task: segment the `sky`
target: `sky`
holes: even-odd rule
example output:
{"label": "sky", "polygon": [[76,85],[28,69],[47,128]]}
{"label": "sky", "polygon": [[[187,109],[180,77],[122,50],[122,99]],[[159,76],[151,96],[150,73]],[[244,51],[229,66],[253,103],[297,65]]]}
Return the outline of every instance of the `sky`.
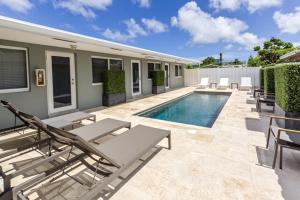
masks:
{"label": "sky", "polygon": [[300,0],[197,0],[193,1],[185,0],[0,0],[0,15],[73,32],[139,47],[193,59],[202,59],[208,56],[217,57],[222,51],[224,59],[229,61],[234,59],[247,60],[250,55],[256,56],[253,47],[272,37],[277,37],[290,42],[298,46],[300,45]]}

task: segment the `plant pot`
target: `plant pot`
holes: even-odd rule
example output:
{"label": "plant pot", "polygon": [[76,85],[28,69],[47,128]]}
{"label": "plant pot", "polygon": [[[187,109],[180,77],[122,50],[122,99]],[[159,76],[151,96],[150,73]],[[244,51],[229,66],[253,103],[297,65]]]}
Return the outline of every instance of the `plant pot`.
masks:
{"label": "plant pot", "polygon": [[111,106],[126,102],[126,93],[119,93],[117,94],[103,94],[103,105],[106,106]]}
{"label": "plant pot", "polygon": [[[289,129],[293,129],[300,130],[300,122],[288,120],[276,120],[276,123],[281,127]],[[287,117],[292,118],[300,118],[300,113],[285,112],[276,102],[275,104],[275,115]]]}
{"label": "plant pot", "polygon": [[160,94],[165,92],[165,86],[164,85],[162,86],[152,86],[152,93],[155,94]]}

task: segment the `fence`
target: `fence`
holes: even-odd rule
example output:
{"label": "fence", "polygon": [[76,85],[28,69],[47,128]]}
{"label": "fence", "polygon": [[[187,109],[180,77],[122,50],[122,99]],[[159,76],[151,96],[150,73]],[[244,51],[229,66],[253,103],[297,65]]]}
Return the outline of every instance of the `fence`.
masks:
{"label": "fence", "polygon": [[208,77],[210,83],[212,82],[219,83],[220,79],[220,78],[224,77],[229,78],[229,83],[236,83],[240,84],[241,80],[241,77],[251,77],[252,82],[252,86],[259,87],[260,83],[259,72],[260,68],[256,67],[241,67],[239,68],[211,68],[189,69],[185,69],[184,74],[184,80],[185,86],[194,86],[200,83],[201,78],[204,77]]}

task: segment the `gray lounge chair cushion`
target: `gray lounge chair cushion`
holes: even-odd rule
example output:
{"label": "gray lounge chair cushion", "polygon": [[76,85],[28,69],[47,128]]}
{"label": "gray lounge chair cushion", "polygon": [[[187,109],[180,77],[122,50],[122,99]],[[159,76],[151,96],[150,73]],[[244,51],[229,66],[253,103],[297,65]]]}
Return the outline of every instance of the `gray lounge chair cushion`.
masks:
{"label": "gray lounge chair cushion", "polygon": [[[281,131],[280,138],[282,140],[289,141],[287,142],[292,142],[296,144],[299,144],[300,146],[300,136],[299,134],[289,133],[285,131]],[[278,131],[280,127],[276,126],[271,126],[271,128],[272,132],[276,135],[274,136],[277,137]]]}
{"label": "gray lounge chair cushion", "polygon": [[94,118],[96,116],[93,114],[87,113],[85,112],[80,111],[76,112],[60,116],[47,119],[43,120],[44,123],[50,124],[52,122],[63,120],[71,122],[75,122],[80,121],[86,119]]}
{"label": "gray lounge chair cushion", "polygon": [[170,135],[170,131],[145,126],[141,125],[138,125],[118,136],[111,139],[104,143],[97,146],[96,147],[97,150],[116,162],[120,165],[125,165],[130,164],[135,161],[151,149],[161,141],[161,140]]}
{"label": "gray lounge chair cushion", "polygon": [[92,124],[85,126],[69,131],[70,132],[78,136],[87,141],[92,141],[100,138],[106,135],[118,130],[122,128],[130,128],[131,124],[132,123],[124,121],[108,118],[101,120]]}

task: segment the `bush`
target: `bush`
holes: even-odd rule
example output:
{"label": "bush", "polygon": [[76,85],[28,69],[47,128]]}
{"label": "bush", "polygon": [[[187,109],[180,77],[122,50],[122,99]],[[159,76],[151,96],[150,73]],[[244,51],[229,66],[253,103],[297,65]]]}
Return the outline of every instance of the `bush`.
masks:
{"label": "bush", "polygon": [[260,70],[260,88],[263,89],[264,89],[264,70],[262,67]]}
{"label": "bush", "polygon": [[153,71],[152,74],[152,85],[155,86],[162,86],[164,85],[165,73],[164,71]]}
{"label": "bush", "polygon": [[264,77],[264,89],[265,93],[275,93],[275,82],[274,71],[275,67],[274,66],[272,67],[268,67],[264,68],[264,73],[263,71]]}
{"label": "bush", "polygon": [[285,112],[300,113],[300,63],[289,63],[285,64],[282,64],[278,65],[275,69],[275,77],[276,81],[275,85],[276,91],[276,102]]}
{"label": "bush", "polygon": [[103,91],[105,95],[114,94],[124,93],[126,92],[125,85],[125,72],[120,70],[109,70],[102,73],[103,83]]}

